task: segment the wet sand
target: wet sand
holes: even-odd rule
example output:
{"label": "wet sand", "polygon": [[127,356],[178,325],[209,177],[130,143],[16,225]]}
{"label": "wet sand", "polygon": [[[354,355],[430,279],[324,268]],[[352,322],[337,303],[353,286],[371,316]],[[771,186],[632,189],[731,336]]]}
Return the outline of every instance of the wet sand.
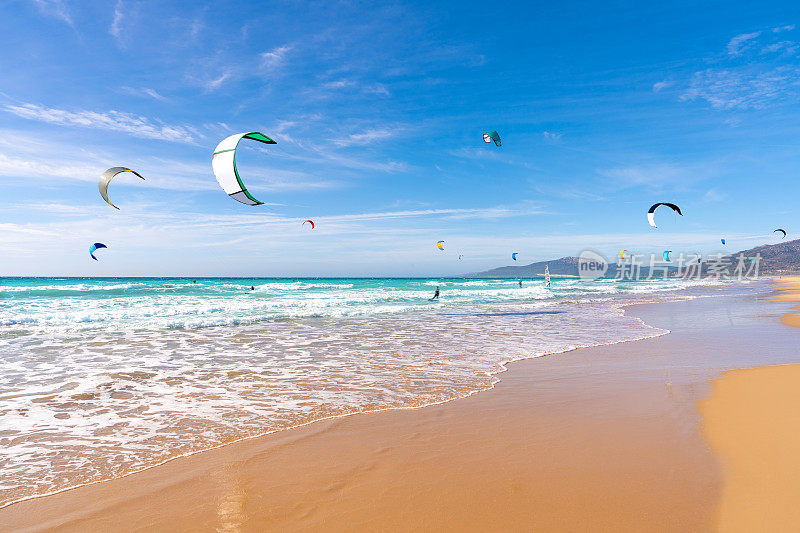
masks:
{"label": "wet sand", "polygon": [[[775,281],[782,290],[782,294],[775,298],[780,301],[796,302],[800,302],[800,277],[787,277]],[[800,327],[800,313],[788,313],[782,317],[782,323],[795,327]],[[796,305],[793,309],[800,309],[800,305]]]}
{"label": "wet sand", "polygon": [[0,529],[23,530],[54,529],[71,531],[118,530],[377,531],[439,530],[448,531],[524,530],[702,531],[715,529],[719,499],[724,491],[722,466],[704,438],[696,405],[709,394],[709,381],[726,369],[800,361],[796,346],[800,333],[779,323],[789,305],[747,291],[741,296],[636,306],[628,312],[673,333],[655,339],[587,349],[512,364],[494,389],[446,404],[419,409],[364,414],[322,422],[179,459],[135,475],[9,506],[0,511]]}
{"label": "wet sand", "polygon": [[[704,432],[713,449],[719,456],[724,466],[724,482],[717,523],[720,531],[797,531],[800,526],[800,507],[797,502],[800,491],[800,365],[794,364],[735,370],[727,372],[714,382],[711,396],[699,405],[704,421]],[[778,301],[800,302],[800,278],[778,280],[784,290]],[[794,312],[781,317],[784,324],[800,327],[800,313]]]}

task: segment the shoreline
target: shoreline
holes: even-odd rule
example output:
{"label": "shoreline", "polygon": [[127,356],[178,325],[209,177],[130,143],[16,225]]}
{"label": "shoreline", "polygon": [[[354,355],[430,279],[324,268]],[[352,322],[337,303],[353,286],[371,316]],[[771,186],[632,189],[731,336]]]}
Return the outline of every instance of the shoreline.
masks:
{"label": "shoreline", "polygon": [[[652,326],[646,323],[638,317],[628,315],[625,310],[641,305],[655,305],[651,303],[629,303],[618,305],[615,309],[621,317],[630,318],[654,332],[650,335],[610,342],[579,346],[535,356],[525,356],[506,360],[500,363],[497,370],[489,374],[492,378],[492,382],[487,387],[471,391],[463,395],[456,396],[441,401],[412,406],[391,406],[375,409],[321,417],[298,424],[243,437],[206,448],[174,456],[152,465],[111,478],[96,480],[71,486],[45,493],[27,496],[0,504],[0,511],[6,508],[20,503],[61,494],[70,491],[98,484],[111,482],[133,476],[164,465],[174,461],[216,450],[250,440],[268,437],[287,431],[297,430],[313,424],[356,416],[393,411],[404,411],[422,409],[446,404],[471,397],[478,394],[493,390],[501,380],[499,376],[509,370],[509,365],[522,361],[565,354],[578,350],[629,343],[633,343],[670,334],[669,330]],[[667,302],[684,301],[678,297],[676,300],[667,300]]]}
{"label": "shoreline", "polygon": [[[793,531],[800,522],[800,509],[795,502],[800,489],[800,440],[800,363],[788,363],[730,370],[712,382],[712,390],[708,397],[697,405],[703,417],[703,432],[711,447],[724,465],[724,481],[721,500],[718,504],[716,524],[720,531]],[[782,292],[774,299],[781,302],[800,302],[800,278],[775,280]],[[789,312],[779,319],[785,325],[800,329],[800,312]],[[795,305],[792,310],[800,309],[800,305]]]}
{"label": "shoreline", "polygon": [[[244,529],[340,530],[437,526],[445,530],[531,526],[555,528],[606,527],[631,531],[656,525],[669,529],[711,529],[716,499],[723,489],[723,471],[701,434],[701,419],[695,405],[709,394],[711,382],[725,368],[715,369],[713,359],[695,362],[696,334],[687,324],[685,312],[701,320],[712,310],[726,308],[730,324],[712,324],[721,355],[748,341],[730,337],[737,307],[726,307],[730,300],[747,301],[747,297],[729,297],[634,305],[621,311],[659,330],[675,322],[674,334],[562,352],[558,357],[537,357],[506,362],[489,388],[430,406],[388,409],[309,422],[299,427],[236,441],[168,461],[131,474],[17,502],[0,509],[0,520],[20,529],[62,528],[66,530],[133,529],[207,528]],[[727,367],[743,364],[734,360]]]}

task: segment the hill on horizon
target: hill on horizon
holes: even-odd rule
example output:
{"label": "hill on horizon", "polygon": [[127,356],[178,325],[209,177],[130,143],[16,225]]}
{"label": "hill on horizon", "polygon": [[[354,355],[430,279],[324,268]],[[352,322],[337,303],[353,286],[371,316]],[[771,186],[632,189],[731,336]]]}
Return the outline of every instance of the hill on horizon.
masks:
{"label": "hill on horizon", "polygon": [[[760,256],[759,274],[776,275],[794,273],[800,273],[800,239],[769,245],[763,245],[740,251],[724,256],[720,261],[735,265],[738,257],[742,255],[746,258]],[[499,267],[480,272],[464,274],[464,277],[477,278],[526,278],[543,277],[545,266],[549,266],[551,276],[566,276],[575,277],[579,276],[578,268],[579,258],[568,256],[546,261],[541,261],[519,266],[511,265]],[[605,277],[610,278],[616,277],[618,268],[616,262],[610,262]],[[708,263],[703,259],[703,272],[708,271]],[[669,266],[670,271],[677,270],[677,266]],[[644,266],[641,271],[646,275],[648,269]]]}

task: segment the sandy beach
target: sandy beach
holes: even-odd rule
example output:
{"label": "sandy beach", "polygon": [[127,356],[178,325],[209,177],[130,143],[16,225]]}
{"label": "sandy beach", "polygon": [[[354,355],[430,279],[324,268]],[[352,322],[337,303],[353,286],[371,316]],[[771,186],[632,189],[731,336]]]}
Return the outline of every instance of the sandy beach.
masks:
{"label": "sandy beach", "polygon": [[[758,439],[737,443],[744,422],[783,399],[780,393],[796,381],[786,366],[731,372],[718,379],[724,370],[797,362],[797,332],[778,321],[788,304],[743,291],[743,295],[629,307],[627,312],[672,333],[652,339],[593,348],[513,363],[493,389],[456,401],[420,409],[388,411],[325,421],[182,458],[134,475],[16,504],[0,510],[0,523],[7,530],[215,530],[226,531],[525,530],[704,531],[744,528],[742,499],[751,483],[745,458],[764,452]],[[758,507],[750,516],[776,512],[789,500],[796,467],[784,451],[797,440],[789,424],[779,434],[771,431],[788,419],[758,416],[759,434],[772,434],[769,461],[760,467],[781,474],[758,485],[773,508]],[[765,386],[773,392],[742,411],[742,395],[758,396]]]}
{"label": "sandy beach", "polygon": [[[797,505],[797,496],[800,492],[800,421],[800,365],[794,364],[727,371],[724,376],[714,381],[711,395],[699,405],[704,421],[703,428],[709,442],[724,466],[724,481],[717,521],[719,531],[796,531],[800,518],[800,509]],[[800,278],[789,278],[776,281],[783,291],[776,299],[780,301],[800,302]],[[800,328],[800,313],[794,312],[784,315],[780,320],[785,324]]]}

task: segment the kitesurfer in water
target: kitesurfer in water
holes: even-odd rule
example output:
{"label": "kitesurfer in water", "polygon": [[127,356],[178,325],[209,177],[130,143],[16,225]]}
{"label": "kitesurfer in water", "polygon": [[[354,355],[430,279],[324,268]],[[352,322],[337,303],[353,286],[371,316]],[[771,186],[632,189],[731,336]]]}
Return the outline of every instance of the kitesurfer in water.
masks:
{"label": "kitesurfer in water", "polygon": [[519,280],[519,288],[522,288],[522,282],[523,281]]}
{"label": "kitesurfer in water", "polygon": [[254,286],[252,286],[251,285],[250,290],[253,291],[255,290]]}
{"label": "kitesurfer in water", "polygon": [[440,287],[436,286],[435,292],[433,296],[430,300],[437,300],[439,297],[439,288]]}

